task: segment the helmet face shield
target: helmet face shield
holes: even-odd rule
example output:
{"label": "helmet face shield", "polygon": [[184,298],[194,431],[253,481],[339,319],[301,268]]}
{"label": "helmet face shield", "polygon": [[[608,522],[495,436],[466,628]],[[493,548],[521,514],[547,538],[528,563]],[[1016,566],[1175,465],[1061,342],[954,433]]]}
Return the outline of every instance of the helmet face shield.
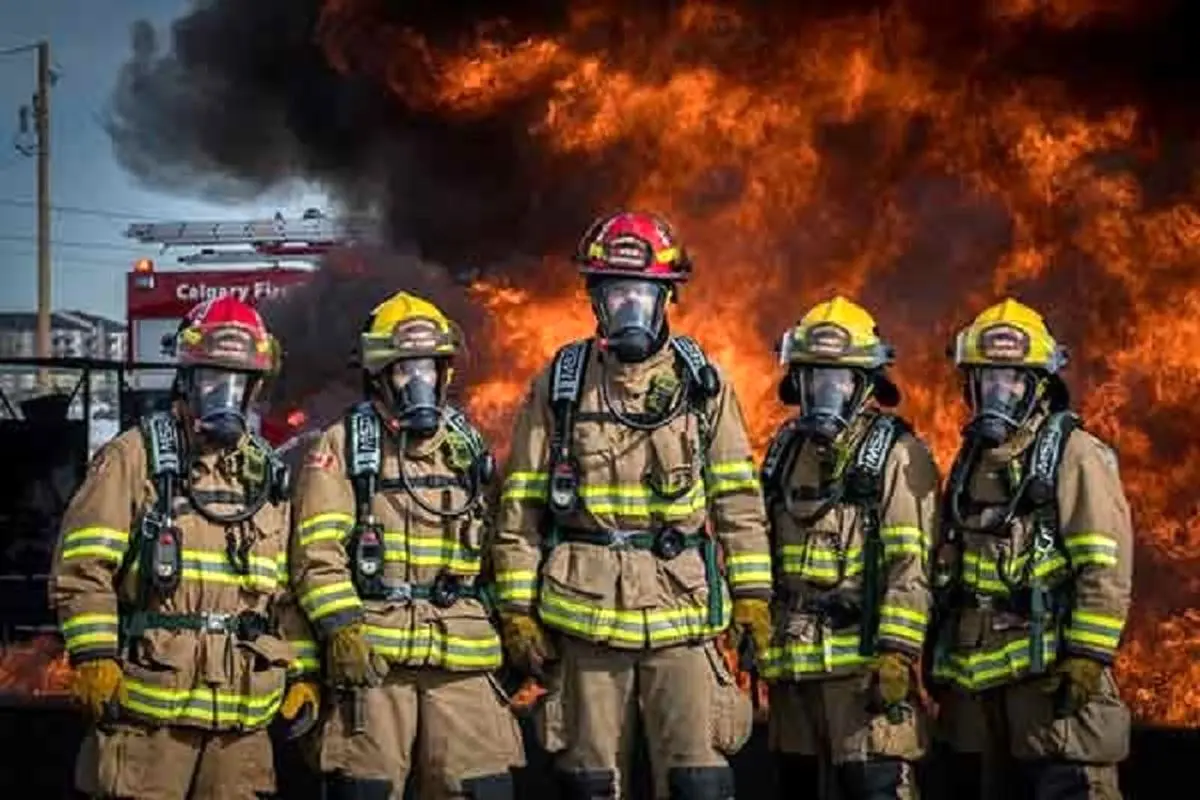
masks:
{"label": "helmet face shield", "polygon": [[200,431],[222,445],[235,445],[247,431],[247,410],[258,381],[258,377],[247,373],[213,368],[200,367],[191,370],[187,395],[187,403],[195,418]]}
{"label": "helmet face shield", "polygon": [[441,389],[444,377],[444,370],[434,358],[402,359],[391,365],[387,372],[388,389],[392,400],[392,410],[403,428],[419,436],[431,435],[437,430],[441,416]]}
{"label": "helmet face shield", "polygon": [[1035,408],[1039,399],[1038,387],[1039,379],[1035,372],[1027,368],[983,366],[970,368],[967,373],[967,396],[973,415],[970,426],[982,440],[993,446],[1005,440],[1024,424]]}
{"label": "helmet face shield", "polygon": [[636,279],[611,279],[598,282],[591,290],[592,301],[603,336],[620,361],[639,361],[649,356],[662,331],[666,305],[670,292],[669,287],[659,282]]}
{"label": "helmet face shield", "polygon": [[792,380],[800,401],[802,427],[815,437],[830,441],[847,428],[861,403],[864,389],[864,379],[858,370],[846,367],[800,366],[792,370]]}

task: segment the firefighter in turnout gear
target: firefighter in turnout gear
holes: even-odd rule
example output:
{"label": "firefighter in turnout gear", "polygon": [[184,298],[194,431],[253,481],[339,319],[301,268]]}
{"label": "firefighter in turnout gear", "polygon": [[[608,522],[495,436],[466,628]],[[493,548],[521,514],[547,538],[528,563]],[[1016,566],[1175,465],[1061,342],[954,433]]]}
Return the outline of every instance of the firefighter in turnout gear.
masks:
{"label": "firefighter in turnout gear", "polygon": [[76,675],[72,693],[91,711],[96,725],[86,738],[76,770],[77,787],[88,796],[153,800],[257,798],[275,790],[272,750],[266,727],[281,710],[297,734],[316,720],[318,699],[310,675],[317,671],[316,650],[308,626],[287,589],[287,546],[290,523],[287,470],[274,452],[246,424],[247,414],[265,379],[277,367],[278,352],[258,313],[228,296],[196,306],[176,333],[177,364],[172,411],[152,414],[105,446],[95,457],[65,516],[51,583],[51,598]]}
{"label": "firefighter in turnout gear", "polygon": [[841,296],[813,307],[782,339],[779,358],[786,370],[779,387],[782,402],[799,408],[799,415],[785,424],[770,443],[762,472],[775,563],[774,636],[763,663],[762,674],[771,683],[769,739],[787,796],[838,797],[848,800],[893,800],[916,797],[912,763],[923,755],[927,733],[916,680],[931,606],[929,574],[938,503],[938,471],[927,448],[902,419],[883,409],[897,405],[900,393],[884,371],[893,360],[892,349],[880,339],[875,321],[866,310]]}
{"label": "firefighter in turnout gear", "polygon": [[952,356],[963,374],[971,416],[946,489],[943,538],[938,551],[936,578],[939,623],[933,662],[934,678],[951,688],[944,692],[945,736],[957,756],[955,796],[981,796],[980,767],[1015,760],[1016,770],[985,771],[983,788],[998,785],[1002,774],[1016,775],[1018,797],[1078,799],[1120,797],[1116,765],[1127,756],[1130,718],[1118,695],[1111,669],[1130,603],[1133,549],[1130,514],[1112,449],[1084,429],[1069,408],[1066,388],[1059,375],[1067,357],[1036,311],[1009,298],[983,312],[957,336]]}
{"label": "firefighter in turnout gear", "polygon": [[640,710],[658,798],[677,800],[726,800],[735,794],[728,758],[749,736],[752,710],[714,641],[732,624],[765,647],[769,632],[770,563],[761,495],[743,419],[734,391],[691,338],[669,334],[665,309],[691,271],[690,261],[665,222],[649,214],[621,212],[599,219],[584,236],[577,253],[598,323],[597,337],[566,345],[533,383],[517,418],[498,511],[497,534],[492,553],[506,646],[513,661],[544,677],[548,691],[538,710],[536,726],[545,749],[554,755],[565,798],[595,800],[627,796],[634,727]]}
{"label": "firefighter in turnout gear", "polygon": [[375,308],[362,331],[360,352],[366,399],[324,432],[300,470],[294,502],[297,522],[292,555],[293,580],[301,605],[323,643],[331,700],[321,721],[317,757],[327,800],[399,800],[411,771],[422,799],[513,800],[512,767],[523,765],[523,751],[516,722],[493,675],[502,662],[501,644],[479,576],[485,534],[484,495],[495,471],[493,459],[473,425],[445,399],[460,338],[437,306],[402,291]]}

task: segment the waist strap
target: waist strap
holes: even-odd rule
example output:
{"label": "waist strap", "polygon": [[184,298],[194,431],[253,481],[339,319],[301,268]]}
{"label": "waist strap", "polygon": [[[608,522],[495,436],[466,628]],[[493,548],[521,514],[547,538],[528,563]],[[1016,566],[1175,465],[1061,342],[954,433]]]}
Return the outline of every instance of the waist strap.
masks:
{"label": "waist strap", "polygon": [[123,619],[124,634],[129,639],[138,639],[150,630],[166,630],[174,632],[189,631],[232,635],[244,641],[252,641],[263,635],[274,632],[270,619],[264,615],[254,612],[226,613],[199,612],[193,613],[168,613],[141,611],[130,614]]}
{"label": "waist strap", "polygon": [[626,530],[563,528],[559,530],[563,541],[591,544],[616,550],[648,550],[664,560],[673,559],[686,549],[703,547],[709,538],[702,533],[687,534],[676,528],[667,527],[659,530],[639,529]]}
{"label": "waist strap", "polygon": [[420,600],[427,601],[440,608],[449,608],[460,600],[467,599],[484,600],[486,595],[481,588],[473,584],[467,584],[458,576],[443,574],[430,583],[421,584],[410,582],[386,582],[382,591],[361,595],[362,599],[386,602],[410,603]]}

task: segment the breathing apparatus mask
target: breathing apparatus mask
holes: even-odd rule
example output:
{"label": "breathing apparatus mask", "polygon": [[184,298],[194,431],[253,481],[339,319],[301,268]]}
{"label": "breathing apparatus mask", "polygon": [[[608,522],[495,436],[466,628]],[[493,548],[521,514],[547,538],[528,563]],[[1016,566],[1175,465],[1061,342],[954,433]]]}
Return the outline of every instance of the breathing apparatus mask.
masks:
{"label": "breathing apparatus mask", "polygon": [[235,447],[249,431],[248,409],[259,380],[258,376],[247,373],[207,367],[198,367],[188,371],[185,397],[188,407],[194,417],[197,433],[224,449]]}
{"label": "breathing apparatus mask", "polygon": [[402,430],[419,439],[429,438],[437,432],[441,419],[441,388],[444,381],[444,370],[434,358],[401,359],[390,366],[384,376],[388,398],[389,409]]}
{"label": "breathing apparatus mask", "polygon": [[796,366],[789,371],[789,378],[800,406],[799,426],[802,433],[820,444],[831,444],[848,427],[861,406],[870,387],[862,371],[845,367],[823,366]]}
{"label": "breathing apparatus mask", "polygon": [[1036,371],[1025,368],[984,366],[969,368],[966,373],[966,387],[967,401],[974,415],[964,430],[964,436],[973,439],[986,448],[996,447],[1005,442],[1023,426],[1034,412],[1043,396],[1044,380]]}
{"label": "breathing apparatus mask", "polygon": [[618,278],[597,281],[589,290],[605,348],[623,363],[636,363],[646,360],[660,347],[665,338],[665,309],[671,290],[668,285],[655,281]]}

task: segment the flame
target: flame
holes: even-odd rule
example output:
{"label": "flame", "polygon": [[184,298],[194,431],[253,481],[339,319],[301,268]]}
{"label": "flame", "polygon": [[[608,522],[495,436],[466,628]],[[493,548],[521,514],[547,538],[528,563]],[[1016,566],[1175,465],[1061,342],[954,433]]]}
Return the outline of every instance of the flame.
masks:
{"label": "flame", "polygon": [[0,694],[28,697],[39,697],[61,695],[68,690],[73,674],[60,640],[53,635],[40,635],[28,641],[12,645],[0,651]]}
{"label": "flame", "polygon": [[[956,326],[1004,294],[1014,293],[1039,306],[1075,357],[1070,379],[1089,428],[1117,447],[1139,537],[1135,607],[1118,667],[1127,696],[1142,720],[1172,724],[1200,724],[1199,612],[1190,608],[1200,587],[1200,519],[1192,487],[1200,462],[1194,429],[1200,374],[1200,285],[1196,284],[1200,189],[1154,200],[1143,176],[1157,156],[1157,141],[1136,104],[1083,108],[1064,84],[1048,78],[980,79],[983,52],[961,59],[957,70],[936,59],[939,41],[907,3],[893,3],[884,11],[832,14],[801,25],[768,25],[754,12],[715,2],[680,2],[669,15],[641,14],[603,2],[579,3],[559,31],[523,36],[501,22],[481,25],[471,41],[434,41],[388,21],[371,0],[339,0],[326,3],[321,27],[331,64],[379,78],[410,108],[433,109],[446,118],[485,118],[524,101],[533,145],[583,165],[625,163],[608,203],[661,211],[678,226],[697,259],[697,276],[672,312],[673,328],[697,337],[735,384],[759,452],[786,413],[776,401],[772,344],[806,307],[838,291],[869,305],[898,351],[897,376],[905,395],[901,408],[930,442],[944,470],[958,445],[962,414],[958,384],[943,351]],[[523,278],[487,278],[471,287],[472,298],[492,314],[479,340],[494,369],[471,387],[469,408],[500,443],[530,379],[564,341],[592,332],[587,303],[564,262],[549,254]],[[982,4],[989,45],[1001,50],[1011,32],[1036,24],[1053,32],[1090,22],[1123,23],[1145,6],[1117,0],[994,0]],[[619,150],[626,162],[588,160]]]}

